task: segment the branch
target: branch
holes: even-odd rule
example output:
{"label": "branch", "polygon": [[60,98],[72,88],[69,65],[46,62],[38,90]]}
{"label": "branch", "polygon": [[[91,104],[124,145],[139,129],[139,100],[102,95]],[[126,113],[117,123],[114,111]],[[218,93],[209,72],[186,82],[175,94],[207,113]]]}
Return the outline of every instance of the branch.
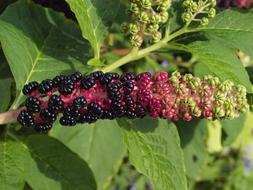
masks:
{"label": "branch", "polygon": [[17,117],[19,114],[24,108],[25,107],[22,107],[16,110],[8,111],[9,112],[0,113],[0,125],[3,125],[4,124],[16,122]]}

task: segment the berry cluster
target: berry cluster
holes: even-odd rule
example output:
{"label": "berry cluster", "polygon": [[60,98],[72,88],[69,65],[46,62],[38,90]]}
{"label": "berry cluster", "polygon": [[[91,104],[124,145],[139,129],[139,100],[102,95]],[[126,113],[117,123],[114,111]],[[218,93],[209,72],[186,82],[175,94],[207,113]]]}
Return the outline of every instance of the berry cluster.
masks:
{"label": "berry cluster", "polygon": [[138,47],[142,44],[144,36],[149,37],[153,43],[159,42],[162,36],[160,32],[159,31],[160,25],[167,22],[169,16],[167,11],[171,4],[171,0],[128,0],[130,1],[129,8],[129,13],[131,18],[131,22],[127,24],[124,24],[123,29],[124,29],[126,34],[129,36],[131,44],[136,47]]}
{"label": "berry cluster", "polygon": [[248,110],[245,87],[239,85],[235,85],[230,81],[220,82],[217,77],[207,76],[202,79],[195,77],[190,74],[181,75],[177,72],[172,73],[171,77],[165,72],[157,72],[153,77],[148,71],[137,75],[130,73],[126,73],[120,76],[115,73],[105,73],[97,71],[87,75],[83,75],[78,72],[68,75],[61,75],[57,76],[53,79],[46,79],[40,83],[32,82],[24,86],[23,93],[28,96],[25,102],[26,109],[21,112],[17,119],[22,126],[31,127],[40,132],[44,132],[52,128],[52,124],[56,121],[58,115],[60,115],[60,123],[65,126],[73,126],[79,123],[91,123],[95,122],[99,119],[112,119],[120,117],[126,117],[130,119],[144,117],[147,113],[153,117],[167,118],[175,121],[181,118],[189,122],[193,117],[213,119],[221,119],[238,117],[239,113]]}
{"label": "berry cluster", "polygon": [[209,18],[211,18],[215,17],[216,13],[216,11],[214,7],[216,6],[216,0],[205,0],[207,1],[199,0],[186,0],[183,2],[183,6],[185,10],[185,11],[182,15],[183,22],[190,23],[191,21],[198,22],[202,25],[207,25],[209,21],[208,17]]}

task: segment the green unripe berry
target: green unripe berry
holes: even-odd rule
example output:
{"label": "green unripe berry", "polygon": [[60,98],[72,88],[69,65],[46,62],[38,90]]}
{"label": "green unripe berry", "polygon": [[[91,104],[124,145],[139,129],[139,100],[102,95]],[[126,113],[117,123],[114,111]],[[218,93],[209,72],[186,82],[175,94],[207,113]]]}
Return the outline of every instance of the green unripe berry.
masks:
{"label": "green unripe berry", "polygon": [[209,0],[210,3],[212,7],[215,7],[217,3],[217,1],[215,0]]}
{"label": "green unripe berry", "polygon": [[198,4],[196,2],[192,2],[189,8],[190,11],[192,12],[196,12],[198,9]]}
{"label": "green unripe berry", "polygon": [[151,33],[152,33],[158,30],[159,29],[159,25],[157,24],[149,24],[147,27],[147,31]]}
{"label": "green unripe berry", "polygon": [[142,36],[138,35],[134,35],[130,37],[130,41],[131,45],[136,47],[140,47],[143,41],[143,40]]}
{"label": "green unripe berry", "polygon": [[192,2],[192,0],[185,0],[182,5],[183,7],[187,9],[188,8],[191,6]]}
{"label": "green unripe berry", "polygon": [[157,31],[153,33],[152,36],[153,42],[156,43],[160,41],[162,36],[160,32],[158,31]]}
{"label": "green unripe berry", "polygon": [[219,107],[215,107],[214,112],[215,116],[219,118],[222,117],[226,116],[225,115],[225,112],[223,108]]}
{"label": "green unripe berry", "polygon": [[130,3],[129,11],[132,13],[137,14],[141,11],[140,10],[138,6],[138,4],[134,3]]}
{"label": "green unripe berry", "polygon": [[138,33],[140,29],[139,29],[138,25],[131,23],[129,25],[129,33],[133,35],[137,34]]}
{"label": "green unripe berry", "polygon": [[155,14],[152,15],[150,21],[151,23],[155,24],[159,24],[161,22],[161,18],[160,15],[155,13]]}
{"label": "green unripe berry", "polygon": [[145,9],[150,9],[152,4],[151,1],[152,0],[141,0],[140,3],[141,7]]}
{"label": "green unripe berry", "polygon": [[186,12],[182,14],[182,20],[185,22],[189,22],[192,18],[192,14],[190,12]]}
{"label": "green unripe berry", "polygon": [[141,12],[139,15],[139,21],[145,24],[148,23],[149,19],[149,17],[147,13],[145,12]]}
{"label": "green unripe berry", "polygon": [[216,14],[216,10],[213,8],[211,8],[208,12],[208,17],[210,18],[214,18]]}
{"label": "green unripe berry", "polygon": [[208,18],[204,17],[203,17],[200,22],[202,24],[200,25],[204,25],[203,26],[208,24],[209,22]]}
{"label": "green unripe berry", "polygon": [[160,19],[161,23],[166,23],[168,19],[169,15],[168,12],[161,12],[160,15]]}

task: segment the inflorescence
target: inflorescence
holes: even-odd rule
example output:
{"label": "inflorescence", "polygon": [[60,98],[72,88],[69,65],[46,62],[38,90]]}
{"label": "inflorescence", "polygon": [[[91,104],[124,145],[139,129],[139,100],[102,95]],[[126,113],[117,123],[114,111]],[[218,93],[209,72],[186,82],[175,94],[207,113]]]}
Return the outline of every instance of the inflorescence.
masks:
{"label": "inflorescence", "polygon": [[33,128],[37,131],[41,132],[45,132],[52,128],[52,124],[57,120],[57,116],[60,116],[60,124],[66,126],[74,126],[78,123],[91,123],[95,122],[99,119],[113,119],[121,117],[125,117],[131,119],[144,117],[148,114],[154,118],[164,118],[176,121],[181,118],[189,122],[194,118],[223,119],[231,119],[238,116],[240,112],[244,112],[248,110],[248,106],[246,96],[246,89],[241,85],[235,85],[229,80],[222,82],[216,77],[210,76],[206,76],[202,79],[189,74],[182,75],[178,72],[174,72],[170,77],[167,72],[158,72],[153,76],[148,72],[135,75],[131,73],[126,73],[120,76],[116,73],[105,73],[97,71],[90,74],[84,75],[78,72],[68,75],[60,75],[52,79],[43,80],[40,84],[34,81],[24,86],[23,90],[23,94],[28,96],[25,102],[25,109],[21,111],[17,119],[22,126]]}
{"label": "inflorescence", "polygon": [[131,20],[131,22],[123,25],[123,28],[126,34],[129,36],[131,44],[136,47],[140,47],[143,42],[144,38],[144,37],[148,37],[153,43],[159,42],[162,37],[162,35],[159,29],[161,24],[163,24],[167,22],[169,16],[168,11],[171,5],[171,0],[129,0],[129,13]]}

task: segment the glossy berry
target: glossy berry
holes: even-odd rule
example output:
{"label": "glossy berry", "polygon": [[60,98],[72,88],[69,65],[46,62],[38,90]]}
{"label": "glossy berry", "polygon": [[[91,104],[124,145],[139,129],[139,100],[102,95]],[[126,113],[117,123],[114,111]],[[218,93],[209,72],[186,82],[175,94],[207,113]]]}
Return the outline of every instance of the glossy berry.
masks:
{"label": "glossy berry", "polygon": [[62,81],[58,84],[58,91],[63,95],[68,95],[72,93],[73,92],[75,85],[74,87],[74,82],[73,82],[70,80],[66,79]]}
{"label": "glossy berry", "polygon": [[67,76],[63,75],[59,75],[53,78],[53,82],[56,86],[61,82],[67,79]]}
{"label": "glossy berry", "polygon": [[38,89],[40,93],[44,94],[52,90],[52,89],[54,85],[54,84],[53,80],[47,79],[45,80],[43,80],[39,86],[39,89]]}
{"label": "glossy berry", "polygon": [[76,118],[70,115],[66,115],[60,118],[60,124],[64,126],[74,126],[78,123],[77,122]]}
{"label": "glossy berry", "polygon": [[57,116],[56,113],[55,113],[49,109],[48,108],[44,108],[46,109],[43,109],[40,111],[40,115],[43,121],[45,122],[45,121],[49,123],[54,123],[52,122],[56,121]]}
{"label": "glossy berry", "polygon": [[95,102],[90,102],[92,103],[88,104],[87,109],[90,116],[94,116],[98,117],[98,118],[102,116],[103,112],[103,110],[101,106],[97,103]]}
{"label": "glossy berry", "polygon": [[86,106],[87,102],[85,97],[83,96],[75,98],[72,105],[75,109],[79,110],[84,108]]}
{"label": "glossy berry", "polygon": [[80,86],[80,88],[82,88],[86,90],[88,90],[94,86],[95,85],[95,81],[93,77],[89,76],[85,76],[81,81]]}
{"label": "glossy berry", "polygon": [[79,72],[76,72],[72,74],[69,76],[69,78],[72,82],[76,82],[80,80],[81,80],[82,76],[83,75]]}
{"label": "glossy berry", "polygon": [[43,133],[48,131],[52,128],[52,124],[43,122],[36,124],[34,128],[37,132]]}
{"label": "glossy berry", "polygon": [[29,96],[26,100],[25,105],[27,109],[28,112],[35,113],[40,111],[40,105],[41,103],[39,99],[35,97],[31,96]]}
{"label": "glossy berry", "polygon": [[17,121],[24,127],[34,127],[35,123],[33,116],[33,115],[25,110],[22,110],[19,115],[18,114]]}
{"label": "glossy berry", "polygon": [[22,92],[24,95],[27,95],[33,92],[38,89],[39,85],[39,83],[35,81],[31,82],[27,84],[23,87]]}
{"label": "glossy berry", "polygon": [[49,109],[55,112],[59,112],[63,110],[64,108],[64,103],[61,98],[61,97],[57,95],[54,95],[50,97],[48,101],[48,105]]}

